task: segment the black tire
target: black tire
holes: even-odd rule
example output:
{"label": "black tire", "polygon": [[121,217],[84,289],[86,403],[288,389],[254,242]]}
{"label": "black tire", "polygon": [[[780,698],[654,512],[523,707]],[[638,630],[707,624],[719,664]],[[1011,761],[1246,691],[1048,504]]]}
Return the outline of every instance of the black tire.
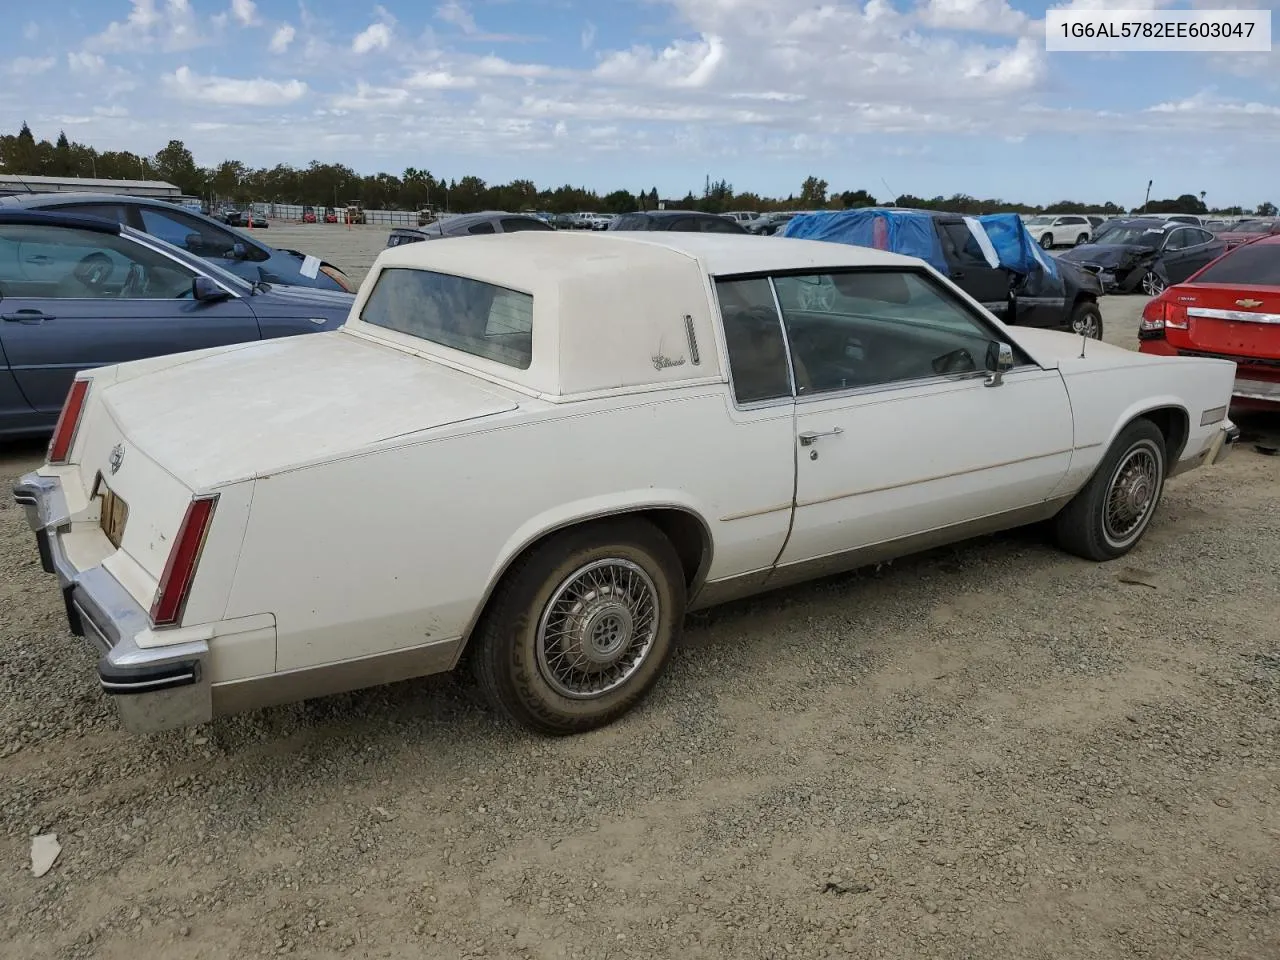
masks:
{"label": "black tire", "polygon": [[1082,301],[1076,305],[1070,317],[1069,324],[1072,331],[1079,335],[1087,335],[1093,339],[1101,340],[1103,336],[1103,323],[1100,308],[1094,301]]}
{"label": "black tire", "polygon": [[[1138,418],[1122,430],[1089,481],[1054,519],[1054,536],[1059,547],[1068,553],[1099,562],[1115,559],[1128,553],[1142,538],[1159,503],[1167,473],[1165,438],[1157,426],[1146,418]],[[1142,510],[1133,527],[1124,529],[1121,535],[1108,521],[1108,503],[1111,492],[1135,457],[1149,459],[1154,469],[1154,479],[1141,479],[1129,488],[1135,500],[1142,500]]]}
{"label": "black tire", "polygon": [[[641,518],[624,517],[581,526],[552,536],[515,561],[492,596],[471,640],[470,664],[478,684],[490,704],[517,724],[539,733],[562,736],[606,726],[630,710],[645,697],[662,674],[683,620],[687,596],[681,561],[669,540],[652,524]],[[555,683],[569,683],[552,668],[550,645],[539,642],[540,624],[560,589],[588,564],[615,561],[601,570],[630,574],[635,594],[657,598],[650,629],[636,630],[635,636],[652,636],[642,654],[636,653],[634,670],[614,688],[589,697],[566,695]],[[610,638],[631,637],[621,620],[637,612],[629,604],[609,601],[624,594],[606,585],[577,606],[593,613],[563,618],[562,623],[579,623],[579,632],[566,631],[564,642],[589,635]],[[579,682],[590,673],[569,673]],[[624,652],[639,642],[628,639]],[[643,571],[646,582],[628,564]],[[577,648],[586,655],[586,640]],[[608,676],[603,666],[597,676]]]}
{"label": "black tire", "polygon": [[1053,246],[1054,240],[1053,235],[1047,232],[1040,237],[1040,246],[1044,249],[1049,249]]}
{"label": "black tire", "polygon": [[1091,236],[1082,233],[1078,236],[1076,240],[1075,245],[1081,245],[1089,242]]}

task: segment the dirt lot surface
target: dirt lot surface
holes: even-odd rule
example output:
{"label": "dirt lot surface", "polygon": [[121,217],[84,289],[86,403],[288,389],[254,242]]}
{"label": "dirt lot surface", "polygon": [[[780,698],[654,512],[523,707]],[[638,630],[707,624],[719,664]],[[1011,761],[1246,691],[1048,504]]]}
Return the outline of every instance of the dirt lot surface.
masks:
{"label": "dirt lot surface", "polygon": [[[1099,566],[1063,556],[1029,532],[979,542],[693,616],[667,676],[644,707],[610,729],[568,740],[538,740],[495,722],[460,681],[441,677],[223,720],[190,732],[137,738],[122,732],[97,687],[89,648],[68,633],[55,584],[42,573],[21,513],[6,496],[11,480],[40,461],[39,445],[0,451],[0,958],[63,958],[558,958],[1153,958],[1276,960],[1280,950],[1280,462],[1245,444],[1225,465],[1172,480],[1148,537],[1128,559]],[[307,247],[354,271],[380,247],[385,230],[351,231],[372,241],[346,256],[319,241],[343,228],[318,226]],[[55,831],[63,849],[51,871],[37,879],[28,866],[32,835]],[[1107,303],[1108,339],[1132,345],[1138,301]],[[1280,423],[1249,420],[1246,425],[1276,444]]]}

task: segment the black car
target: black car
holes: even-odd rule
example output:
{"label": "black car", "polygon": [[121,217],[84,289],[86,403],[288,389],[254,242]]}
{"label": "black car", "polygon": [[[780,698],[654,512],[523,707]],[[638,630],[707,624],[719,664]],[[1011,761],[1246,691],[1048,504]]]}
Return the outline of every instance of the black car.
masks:
{"label": "black car", "polygon": [[536,230],[549,231],[554,229],[548,222],[535,216],[497,211],[490,211],[480,213],[451,216],[417,228],[399,227],[393,229],[388,237],[387,248],[410,243],[442,238]]}
{"label": "black car", "polygon": [[355,298],[351,293],[246,280],[161,239],[103,218],[0,207],[0,414],[0,438],[42,434],[52,430],[76,371],[150,357],[266,339],[338,329],[344,324]]}
{"label": "black car", "polygon": [[1098,300],[1103,291],[1099,279],[1089,271],[1055,256],[1059,276],[1057,280],[1041,269],[1024,276],[999,266],[991,265],[962,214],[930,211],[950,277],[961,288],[1007,324],[1066,330],[1099,339],[1103,336],[1102,318]]}
{"label": "black car", "polygon": [[764,236],[772,236],[784,229],[787,223],[798,214],[792,212],[770,212],[743,225],[749,234]]}
{"label": "black car", "polygon": [[658,210],[631,213],[618,216],[607,228],[611,231],[660,231],[703,232],[745,234],[746,230],[738,222],[716,214],[683,210]]}
{"label": "black car", "polygon": [[1226,251],[1227,242],[1204,228],[1165,218],[1135,218],[1112,221],[1096,234],[1092,242],[1075,247],[1061,255],[1060,261],[1069,261],[1096,275],[1105,292],[1142,293],[1155,297],[1170,285],[1180,283]]}

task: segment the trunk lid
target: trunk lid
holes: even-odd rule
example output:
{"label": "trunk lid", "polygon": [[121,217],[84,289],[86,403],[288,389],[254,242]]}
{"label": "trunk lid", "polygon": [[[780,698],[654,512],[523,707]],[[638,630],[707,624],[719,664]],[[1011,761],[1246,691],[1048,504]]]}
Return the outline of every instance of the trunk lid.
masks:
{"label": "trunk lid", "polygon": [[1234,284],[1197,284],[1185,284],[1174,291],[1176,309],[1186,311],[1187,329],[1172,327],[1166,328],[1166,338],[1177,348],[1235,358],[1280,361],[1280,288]]}
{"label": "trunk lid", "polygon": [[[380,441],[462,421],[499,414],[518,408],[518,398],[469,376],[405,352],[337,331],[263,341],[238,349],[204,354],[130,378],[122,368],[122,379],[101,391],[101,404],[124,445],[126,457],[135,451],[158,465],[189,490],[207,489],[354,452]],[[87,462],[86,469],[99,469],[110,455],[105,432],[100,442],[92,443],[98,463]]]}

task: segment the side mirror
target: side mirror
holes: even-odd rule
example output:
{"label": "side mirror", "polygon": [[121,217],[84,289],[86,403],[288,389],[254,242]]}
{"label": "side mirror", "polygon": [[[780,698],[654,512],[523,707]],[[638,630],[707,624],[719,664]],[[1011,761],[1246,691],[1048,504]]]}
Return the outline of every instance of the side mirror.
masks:
{"label": "side mirror", "polygon": [[196,276],[192,282],[192,295],[194,300],[201,302],[216,302],[229,298],[230,294],[209,277],[205,276]]}
{"label": "side mirror", "polygon": [[984,384],[989,387],[1000,386],[1003,381],[1003,375],[1014,366],[1014,359],[1012,347],[1005,342],[992,340],[988,345],[985,362],[985,367],[989,374]]}

